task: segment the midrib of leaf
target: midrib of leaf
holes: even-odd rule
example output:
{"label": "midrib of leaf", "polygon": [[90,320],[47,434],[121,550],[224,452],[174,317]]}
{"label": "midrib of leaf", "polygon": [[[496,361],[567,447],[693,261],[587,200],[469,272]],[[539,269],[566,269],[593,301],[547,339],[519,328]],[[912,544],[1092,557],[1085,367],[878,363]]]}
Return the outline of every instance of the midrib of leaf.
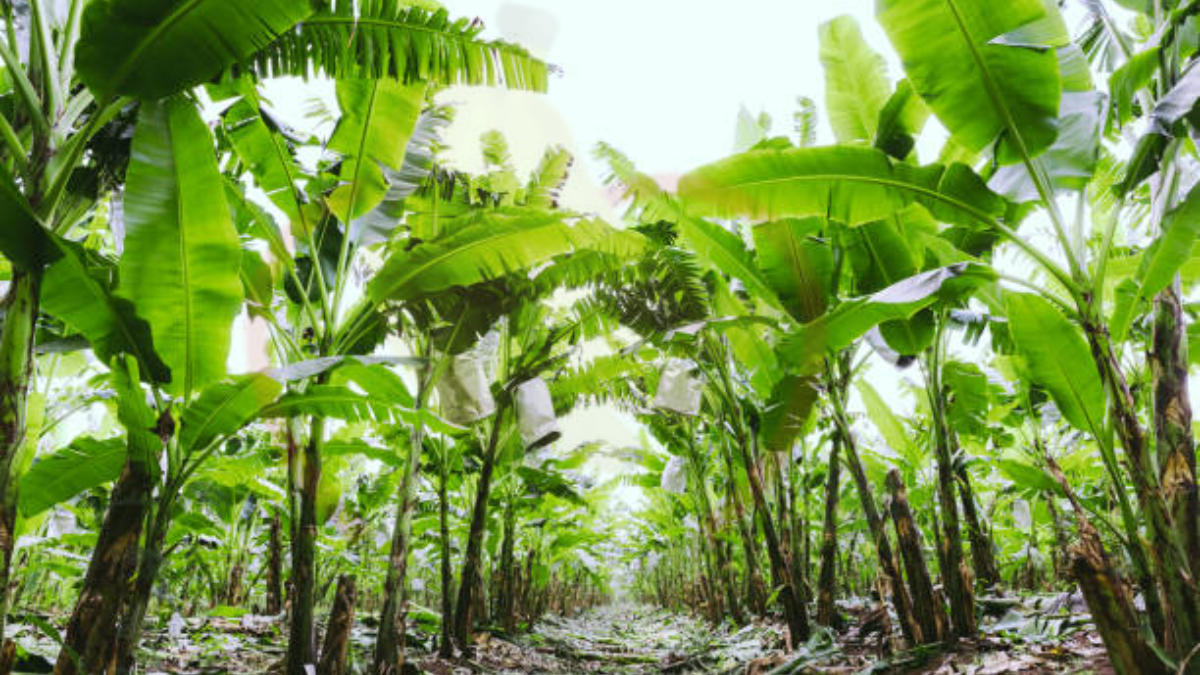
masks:
{"label": "midrib of leaf", "polygon": [[[453,246],[442,253],[438,254],[418,265],[406,275],[402,275],[397,282],[388,284],[387,288],[392,291],[408,283],[420,274],[442,262],[466,251],[471,251],[481,246],[512,237],[533,234],[535,230],[541,231],[564,223],[558,219],[533,228],[523,229],[515,228],[499,232],[495,235],[468,242],[458,246]],[[382,295],[388,296],[390,292]]]}
{"label": "midrib of leaf", "polygon": [[977,48],[958,7],[957,0],[945,0],[963,39],[979,71],[989,98],[996,109],[1002,116],[1004,125],[1015,141],[1024,161],[1031,161],[1023,139],[1008,108],[999,92],[998,87],[982,55]]}
{"label": "midrib of leaf", "polygon": [[176,144],[177,140],[172,121],[172,114],[168,106],[167,113],[167,140],[173,150],[171,160],[174,175],[176,220],[178,231],[179,253],[182,277],[182,295],[184,330],[184,400],[190,399],[194,377],[194,363],[195,357],[193,304],[191,290],[192,290],[188,250],[187,225],[184,212],[184,196],[181,181],[182,173],[177,160],[178,156]]}
{"label": "midrib of leaf", "polygon": [[[798,297],[803,307],[813,298],[805,291],[810,287],[806,283],[807,275],[802,263],[802,258],[796,238],[790,228],[785,223],[786,239],[786,250],[791,263],[791,267],[795,271],[794,278],[797,285]],[[804,307],[804,309],[816,313],[817,307]],[[819,304],[819,301],[813,304]]]}
{"label": "midrib of leaf", "polygon": [[[372,158],[369,159],[364,155],[371,124],[376,114],[376,104],[378,96],[379,80],[373,80],[371,87],[369,101],[367,107],[367,112],[361,130],[358,144],[357,157],[347,213],[348,221],[353,219],[354,210],[359,191],[364,161],[376,161]],[[345,238],[347,242],[349,238],[348,233]],[[348,243],[344,243],[342,247],[347,247]]]}
{"label": "midrib of leaf", "polygon": [[1057,204],[1054,200],[1053,187],[1042,173],[1039,165],[1035,163],[1009,109],[1001,95],[997,84],[975,44],[962,16],[956,0],[945,0],[979,71],[989,98],[1003,119],[1003,123],[1016,147],[1028,174],[1034,184],[1045,207],[1049,211],[1056,235],[1072,269],[1077,270],[1079,266],[1067,239]]}

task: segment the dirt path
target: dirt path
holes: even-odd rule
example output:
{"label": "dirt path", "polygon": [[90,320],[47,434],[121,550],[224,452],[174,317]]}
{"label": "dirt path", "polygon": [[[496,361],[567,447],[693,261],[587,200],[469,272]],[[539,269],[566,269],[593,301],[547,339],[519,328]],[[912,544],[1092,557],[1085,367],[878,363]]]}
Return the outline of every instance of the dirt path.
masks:
{"label": "dirt path", "polygon": [[[771,625],[750,625],[734,631],[715,630],[697,619],[646,607],[620,605],[600,608],[571,618],[560,618],[546,621],[531,635],[514,642],[485,637],[478,648],[476,663],[487,671],[501,674],[554,675],[573,675],[583,673],[599,673],[619,675],[645,675],[653,673],[724,672],[743,672],[743,665],[772,651],[782,644],[778,627]],[[432,673],[450,675],[441,664],[428,659],[421,667]]]}

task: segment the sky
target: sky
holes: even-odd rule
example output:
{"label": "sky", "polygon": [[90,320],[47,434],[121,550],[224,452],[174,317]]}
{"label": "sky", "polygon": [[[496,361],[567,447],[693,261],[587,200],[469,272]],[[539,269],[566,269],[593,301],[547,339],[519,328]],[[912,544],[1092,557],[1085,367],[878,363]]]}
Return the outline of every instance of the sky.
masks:
{"label": "sky", "polygon": [[[887,40],[872,18],[872,0],[793,1],[747,0],[734,4],[712,0],[611,0],[602,3],[579,0],[525,0],[516,3],[491,0],[455,0],[448,5],[454,14],[480,17],[487,35],[520,43],[560,69],[544,95],[460,87],[443,96],[465,104],[449,140],[455,154],[464,164],[476,160],[478,134],[494,126],[519,143],[518,165],[533,166],[545,145],[560,144],[574,151],[580,164],[566,198],[577,207],[603,211],[602,198],[594,191],[604,167],[590,156],[597,143],[603,140],[629,156],[644,173],[670,176],[730,154],[740,105],[753,113],[766,112],[775,120],[774,132],[789,133],[798,95],[810,96],[822,107],[824,85],[817,54],[817,26],[842,13],[857,17],[867,39],[885,53],[892,74],[899,72],[898,60],[887,49]],[[829,139],[828,129],[822,124],[819,138]]]}

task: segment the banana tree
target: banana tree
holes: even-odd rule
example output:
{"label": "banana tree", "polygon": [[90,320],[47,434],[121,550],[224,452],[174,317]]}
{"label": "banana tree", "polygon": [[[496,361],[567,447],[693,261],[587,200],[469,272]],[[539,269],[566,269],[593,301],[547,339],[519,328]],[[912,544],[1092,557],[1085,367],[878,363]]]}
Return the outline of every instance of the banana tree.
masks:
{"label": "banana tree", "polygon": [[[1062,216],[1057,193],[1086,186],[1095,166],[1095,150],[1087,150],[1098,142],[1096,98],[1081,50],[1070,41],[1054,6],[1034,0],[1000,8],[973,2],[880,3],[878,16],[903,61],[913,90],[922,97],[968,157],[986,151],[996,166],[989,184],[1015,199],[1032,202],[1048,215],[1057,249],[1052,256],[1040,242],[1018,232],[1013,213],[995,198],[981,193],[982,181],[960,165],[911,167],[862,148],[756,151],[695,172],[680,182],[680,193],[685,199],[706,204],[703,212],[764,217],[827,215],[854,224],[888,216],[914,204],[921,204],[938,220],[1003,239],[1031,261],[1044,274],[1044,285],[1014,278],[1007,281],[1038,293],[1053,312],[1064,312],[1083,336],[1101,384],[1101,408],[1107,406],[1125,452],[1141,515],[1164,547],[1144,585],[1145,594],[1159,593],[1173,624],[1157,632],[1167,650],[1182,659],[1177,635],[1192,635],[1191,570],[1179,535],[1161,495],[1125,373],[1117,359],[1103,304],[1104,279],[1118,218],[1102,218],[1098,233],[1087,235],[1082,208],[1073,224]],[[1173,21],[1182,24],[1192,10],[1190,5],[1174,13],[1162,13],[1164,36],[1173,39]],[[1079,418],[1097,438],[1105,438],[1102,415]],[[1168,127],[1181,121],[1186,105],[1160,110]],[[1113,652],[1119,670],[1133,670],[1137,659]],[[1175,212],[1166,204],[1161,213],[1186,213],[1187,201]],[[1024,48],[1031,42],[1048,46],[1039,52]],[[1145,159],[1135,156],[1133,171],[1145,166]],[[1083,552],[1076,560],[1086,569],[1090,566]],[[1055,398],[1072,396],[1071,391],[1059,390]],[[1029,346],[1045,340],[1031,336]],[[1179,268],[1167,268],[1166,279]]]}

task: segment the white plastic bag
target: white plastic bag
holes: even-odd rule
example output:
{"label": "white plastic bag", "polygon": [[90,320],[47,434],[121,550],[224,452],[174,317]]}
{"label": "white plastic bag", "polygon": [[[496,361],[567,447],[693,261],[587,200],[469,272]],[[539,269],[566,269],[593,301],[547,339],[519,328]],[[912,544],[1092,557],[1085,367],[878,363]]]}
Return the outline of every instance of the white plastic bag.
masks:
{"label": "white plastic bag", "polygon": [[664,468],[661,477],[660,485],[662,489],[670,493],[683,495],[686,491],[685,461],[682,457],[676,456],[672,456]]}
{"label": "white plastic bag", "polygon": [[703,383],[694,372],[697,368],[696,363],[688,359],[671,358],[667,362],[660,379],[654,403],[655,407],[684,415],[693,416],[697,415],[700,409]]}
{"label": "white plastic bag", "polygon": [[489,382],[485,372],[485,357],[474,349],[452,357],[451,363],[437,383],[436,387],[444,418],[455,424],[464,426],[485,418],[495,412],[495,403],[490,391]]}
{"label": "white plastic bag", "polygon": [[534,378],[517,385],[515,399],[519,433],[527,449],[533,449],[544,446],[560,438],[561,434],[554,411],[553,403],[548,386],[542,378]]}

